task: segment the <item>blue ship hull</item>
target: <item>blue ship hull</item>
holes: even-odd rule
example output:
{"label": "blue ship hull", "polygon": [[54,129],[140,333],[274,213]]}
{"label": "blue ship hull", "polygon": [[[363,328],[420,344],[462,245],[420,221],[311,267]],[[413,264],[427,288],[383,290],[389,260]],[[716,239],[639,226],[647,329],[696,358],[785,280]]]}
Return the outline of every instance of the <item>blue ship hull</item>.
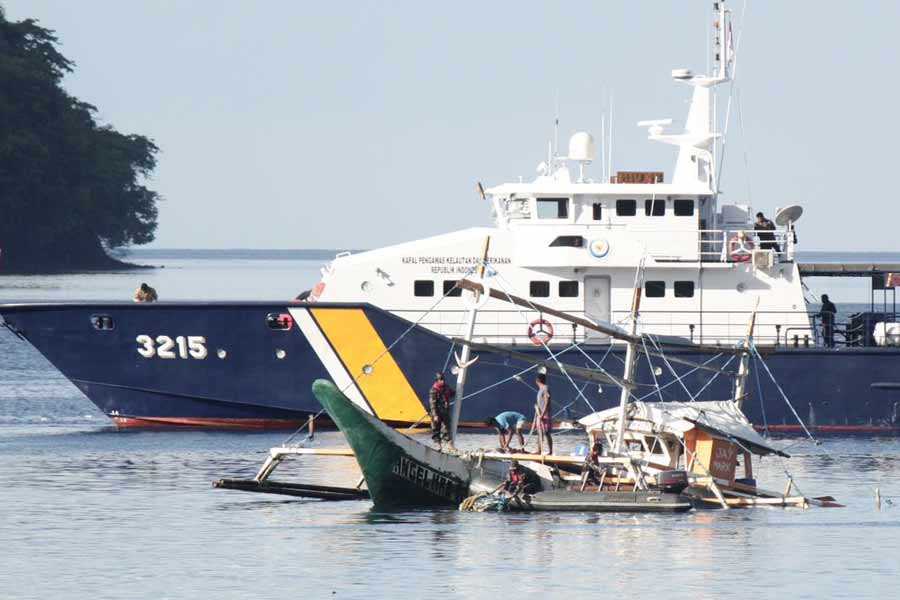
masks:
{"label": "blue ship hull", "polygon": [[[399,425],[415,422],[423,416],[433,372],[453,366],[451,340],[410,324],[401,318],[367,304],[298,304],[245,302],[233,303],[0,305],[0,313],[10,328],[34,346],[119,426],[205,426],[251,428],[295,428],[321,409],[310,391],[313,381],[330,375],[296,322],[283,331],[267,325],[270,316],[313,307],[320,318],[332,310],[354,309],[362,313],[417,397],[413,412],[398,413],[381,400],[366,397],[374,413]],[[801,431],[794,409],[809,428],[821,431],[894,431],[900,429],[899,348],[776,348],[765,353],[766,363],[792,405],[757,364],[749,379],[744,411],[754,424],[774,430]],[[533,415],[534,394],[529,364],[482,352],[479,360],[469,372],[461,419],[464,425],[477,426],[487,417],[507,409]],[[710,384],[711,373],[672,363],[678,382],[661,359],[653,358],[653,366],[662,368],[660,393],[641,387],[636,395],[653,393],[646,399],[685,400],[689,392],[699,401],[731,398],[731,382],[720,374]],[[580,398],[564,375],[549,372],[557,419],[573,418],[618,404],[618,389],[574,379],[585,398]],[[182,352],[171,358],[141,356],[138,336],[199,337],[204,339],[205,356],[198,358]],[[590,368],[595,361],[614,374],[622,371],[624,348],[585,344],[581,350],[570,348],[560,357],[567,363]],[[678,349],[666,354],[721,367],[729,357]],[[638,367],[638,381],[653,384],[654,371],[644,359]],[[515,350],[546,359],[544,348],[519,346]],[[338,355],[344,351],[328,340]],[[561,342],[556,351],[568,348]]]}

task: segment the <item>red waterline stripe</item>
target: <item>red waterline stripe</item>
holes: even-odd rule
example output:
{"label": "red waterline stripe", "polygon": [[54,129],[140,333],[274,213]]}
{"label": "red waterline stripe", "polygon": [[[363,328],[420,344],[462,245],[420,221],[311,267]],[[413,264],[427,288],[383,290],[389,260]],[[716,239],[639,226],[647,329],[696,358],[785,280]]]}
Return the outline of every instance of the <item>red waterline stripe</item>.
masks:
{"label": "red waterline stripe", "polygon": [[[877,432],[900,431],[900,426],[894,425],[823,425],[821,426],[810,426],[806,428],[810,431],[825,432]],[[799,425],[769,425],[767,428],[759,425],[753,425],[758,430],[763,430],[789,432],[802,432],[803,428]]]}
{"label": "red waterline stripe", "polygon": [[164,417],[130,417],[114,416],[110,417],[117,426],[122,428],[185,427],[199,427],[233,429],[252,429],[256,430],[271,429],[295,429],[306,424],[308,420],[282,419],[235,418],[186,418]]}
{"label": "red waterline stripe", "polygon": [[[189,418],[161,417],[136,417],[110,416],[111,420],[120,428],[155,428],[198,427],[255,430],[272,429],[296,429],[307,424],[309,420],[277,419],[227,418]],[[328,417],[322,416],[315,420],[316,426],[333,427],[333,423]],[[458,425],[462,428],[484,428],[484,424],[480,422],[462,422]],[[400,429],[409,428],[414,423],[385,422],[390,426]],[[426,430],[431,426],[426,422],[417,424],[417,429]]]}

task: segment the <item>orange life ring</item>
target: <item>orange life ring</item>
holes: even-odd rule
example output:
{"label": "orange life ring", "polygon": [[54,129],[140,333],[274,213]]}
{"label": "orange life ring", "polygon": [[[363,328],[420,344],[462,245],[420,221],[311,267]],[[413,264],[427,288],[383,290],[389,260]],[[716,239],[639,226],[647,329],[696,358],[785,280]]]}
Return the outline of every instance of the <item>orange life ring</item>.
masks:
{"label": "orange life ring", "polygon": [[532,321],[528,327],[528,336],[532,343],[539,346],[547,343],[552,339],[554,331],[552,324],[548,321],[539,318]]}
{"label": "orange life ring", "polygon": [[326,285],[324,281],[318,281],[312,289],[307,301],[310,302],[316,302],[325,290]]}
{"label": "orange life ring", "polygon": [[754,246],[753,241],[746,237],[742,238],[738,235],[734,235],[729,241],[728,247],[729,255],[734,262],[746,262],[750,260]]}

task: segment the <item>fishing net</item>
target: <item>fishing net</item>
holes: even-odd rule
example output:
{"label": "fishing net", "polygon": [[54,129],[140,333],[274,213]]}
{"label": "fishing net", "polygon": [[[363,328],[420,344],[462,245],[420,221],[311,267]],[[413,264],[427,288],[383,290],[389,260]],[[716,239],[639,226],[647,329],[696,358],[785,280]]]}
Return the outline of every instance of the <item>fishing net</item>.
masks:
{"label": "fishing net", "polygon": [[497,494],[482,493],[465,498],[459,507],[459,511],[484,512],[502,512],[508,509],[508,498]]}

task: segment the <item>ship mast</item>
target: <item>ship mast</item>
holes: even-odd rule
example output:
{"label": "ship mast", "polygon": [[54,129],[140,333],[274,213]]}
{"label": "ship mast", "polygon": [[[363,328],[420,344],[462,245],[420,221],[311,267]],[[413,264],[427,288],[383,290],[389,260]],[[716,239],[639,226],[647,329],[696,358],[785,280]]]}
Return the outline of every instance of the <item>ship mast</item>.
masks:
{"label": "ship mast", "polygon": [[679,151],[673,176],[673,184],[690,187],[702,187],[705,193],[717,195],[715,155],[717,141],[722,135],[716,130],[717,122],[714,88],[732,79],[734,53],[731,17],[731,11],[725,8],[724,0],[712,3],[716,16],[713,23],[713,45],[715,72],[711,75],[697,75],[688,69],[676,69],[672,71],[672,78],[694,87],[684,131],[676,134],[664,131],[664,126],[671,122],[666,120],[641,121],[638,126],[648,126],[648,139],[677,146]]}

